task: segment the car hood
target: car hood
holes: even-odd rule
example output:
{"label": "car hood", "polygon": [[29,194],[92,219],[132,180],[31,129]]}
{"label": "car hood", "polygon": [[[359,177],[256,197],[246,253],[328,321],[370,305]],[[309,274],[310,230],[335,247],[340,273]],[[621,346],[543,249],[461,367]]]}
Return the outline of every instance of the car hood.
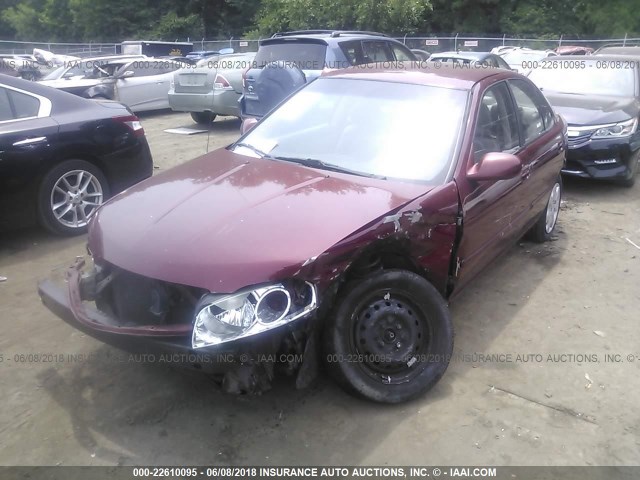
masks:
{"label": "car hood", "polygon": [[313,169],[286,162],[250,158],[221,149],[146,180],[115,197],[101,208],[92,222],[89,235],[89,246],[97,263],[105,261],[131,272],[169,282],[205,288],[213,292],[227,293],[258,283],[281,280],[285,272],[322,253],[355,231],[432,189],[424,184],[386,181]]}
{"label": "car hood", "polygon": [[545,95],[557,113],[563,116],[569,125],[596,125],[619,122],[636,117],[640,111],[640,104],[637,99],[630,97],[559,93],[544,91]]}

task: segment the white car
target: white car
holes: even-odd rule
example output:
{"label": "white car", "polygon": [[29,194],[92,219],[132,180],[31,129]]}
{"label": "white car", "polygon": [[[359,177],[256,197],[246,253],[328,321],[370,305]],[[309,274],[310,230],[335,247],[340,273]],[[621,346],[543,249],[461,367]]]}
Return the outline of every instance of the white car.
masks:
{"label": "white car", "polygon": [[141,59],[148,58],[143,55],[114,55],[110,56],[90,57],[80,59],[73,61],[67,61],[62,64],[43,77],[41,81],[46,81],[72,78],[76,77],[81,78],[88,74],[91,74],[96,65],[102,65],[110,62]]}
{"label": "white car", "polygon": [[549,57],[555,57],[559,56],[557,53],[551,50],[537,50],[521,47],[504,47],[496,53],[501,57],[502,57],[512,70],[525,74],[537,65],[532,62],[539,62]]}
{"label": "white car", "polygon": [[164,109],[169,109],[168,94],[173,73],[184,65],[179,62],[168,59],[142,58],[129,58],[116,60],[95,64],[91,73],[86,74],[81,77],[72,76],[55,80],[47,80],[40,83],[87,98],[104,98],[118,101],[126,105],[135,112]]}

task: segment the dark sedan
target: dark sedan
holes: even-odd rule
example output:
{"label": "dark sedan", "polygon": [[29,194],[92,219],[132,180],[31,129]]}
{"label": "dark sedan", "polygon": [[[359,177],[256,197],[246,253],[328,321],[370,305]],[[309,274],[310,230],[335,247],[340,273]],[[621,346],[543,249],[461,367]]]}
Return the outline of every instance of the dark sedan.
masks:
{"label": "dark sedan", "polygon": [[297,375],[297,386],[307,385],[322,359],[341,386],[360,396],[380,402],[401,402],[427,391],[443,376],[453,350],[453,328],[446,302],[526,232],[539,242],[550,238],[555,228],[561,197],[560,169],[564,162],[566,124],[556,115],[537,88],[524,77],[506,70],[441,68],[382,70],[369,66],[330,73],[306,85],[231,145],[142,182],[103,206],[93,219],[88,239],[94,268],[84,270],[82,260],[70,269],[64,287],[47,280],[39,286],[44,304],[70,324],[92,336],[126,349],[151,351],[157,360],[171,358],[218,375],[226,392],[258,392],[267,389],[276,371]]}
{"label": "dark sedan", "polygon": [[511,69],[507,63],[499,56],[490,52],[472,52],[460,51],[458,52],[444,52],[431,54],[429,58],[430,61],[439,62],[447,62],[459,65],[475,65],[483,67],[503,68],[509,70]]}
{"label": "dark sedan", "polygon": [[629,187],[634,184],[640,158],[640,133],[638,129],[640,108],[640,57],[630,57],[593,55],[568,59],[549,59],[546,65],[531,71],[529,78],[539,86],[556,111],[564,117],[568,124],[569,149],[567,153],[567,164],[562,173],[579,177],[612,180]]}
{"label": "dark sedan", "polygon": [[39,222],[50,231],[60,234],[78,234],[85,231],[90,217],[108,197],[150,176],[153,169],[150,151],[139,119],[124,106],[115,102],[88,100],[32,82],[0,75],[0,230],[26,226]]}

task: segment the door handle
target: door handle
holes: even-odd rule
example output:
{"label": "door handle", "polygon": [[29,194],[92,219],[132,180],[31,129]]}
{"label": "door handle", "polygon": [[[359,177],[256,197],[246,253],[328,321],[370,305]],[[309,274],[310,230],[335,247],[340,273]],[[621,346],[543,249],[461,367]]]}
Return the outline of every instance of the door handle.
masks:
{"label": "door handle", "polygon": [[37,144],[46,142],[47,141],[47,137],[41,136],[43,137],[37,137],[29,138],[22,140],[13,143],[13,146],[25,146]]}

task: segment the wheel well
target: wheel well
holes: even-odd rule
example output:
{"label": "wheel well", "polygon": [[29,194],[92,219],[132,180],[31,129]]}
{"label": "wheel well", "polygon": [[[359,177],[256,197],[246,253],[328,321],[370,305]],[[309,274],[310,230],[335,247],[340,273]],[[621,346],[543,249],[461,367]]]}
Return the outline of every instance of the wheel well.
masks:
{"label": "wheel well", "polygon": [[398,250],[375,250],[361,255],[357,260],[353,262],[347,273],[347,277],[349,280],[367,275],[378,270],[395,269],[402,269],[411,271],[415,273],[420,273],[414,262],[410,259],[406,253]]}

